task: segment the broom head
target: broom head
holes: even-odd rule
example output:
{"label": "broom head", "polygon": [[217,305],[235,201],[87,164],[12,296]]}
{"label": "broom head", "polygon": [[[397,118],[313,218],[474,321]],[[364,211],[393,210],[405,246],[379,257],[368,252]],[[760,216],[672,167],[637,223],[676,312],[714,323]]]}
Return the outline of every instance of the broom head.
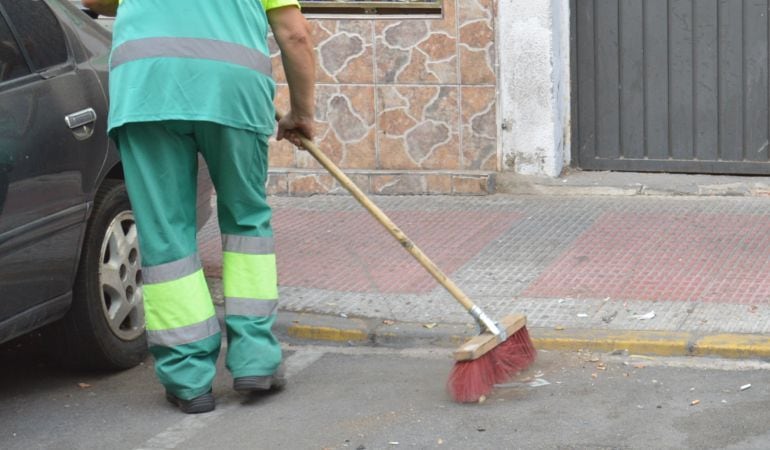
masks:
{"label": "broom head", "polygon": [[526,328],[526,317],[522,315],[505,316],[498,325],[506,331],[508,337],[504,342],[499,342],[496,336],[489,332],[485,332],[473,338],[454,351],[455,364],[450,374],[447,385],[450,394],[455,401],[463,403],[477,402],[482,396],[486,396],[491,392],[494,385],[508,380],[519,372],[527,368],[535,360],[536,351]]}

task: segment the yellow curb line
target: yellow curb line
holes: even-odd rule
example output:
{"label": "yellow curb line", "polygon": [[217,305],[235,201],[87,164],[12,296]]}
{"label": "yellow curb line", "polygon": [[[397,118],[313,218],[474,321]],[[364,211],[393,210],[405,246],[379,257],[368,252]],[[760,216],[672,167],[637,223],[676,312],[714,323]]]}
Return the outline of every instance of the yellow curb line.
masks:
{"label": "yellow curb line", "polygon": [[728,334],[717,334],[703,337],[694,343],[692,354],[700,356],[704,355],[715,354],[728,358],[765,358],[770,357],[770,336],[754,335]]}
{"label": "yellow curb line", "polygon": [[623,331],[580,329],[563,330],[545,329],[531,329],[533,343],[537,349],[564,351],[572,351],[580,349],[608,352],[626,349],[629,353],[665,356],[713,356],[727,358],[770,358],[770,336],[746,334],[721,334],[705,336],[690,332],[650,331]]}
{"label": "yellow curb line", "polygon": [[605,352],[611,352],[617,350],[626,350],[630,353],[637,354],[649,354],[663,356],[679,356],[689,354],[689,348],[691,335],[687,333],[652,331],[614,331],[606,330],[574,329],[567,331],[544,329],[533,329],[531,335],[535,348],[544,350],[573,351],[581,349]]}
{"label": "yellow curb line", "polygon": [[[530,328],[530,335],[536,349],[558,351],[592,350],[599,352],[626,351],[632,354],[667,356],[713,356],[727,358],[770,358],[770,336],[750,334],[720,334],[703,336],[692,332],[577,329],[560,330],[547,328]],[[349,329],[320,326],[295,324],[287,327],[287,334],[293,338],[336,342],[363,341],[370,340],[369,331],[362,329]],[[452,345],[460,345],[471,337],[452,335],[446,337]]]}
{"label": "yellow curb line", "polygon": [[317,340],[331,341],[336,342],[359,341],[364,341],[368,340],[368,333],[359,329],[339,329],[330,327],[303,325],[295,325],[288,326],[287,332],[289,336],[300,339]]}

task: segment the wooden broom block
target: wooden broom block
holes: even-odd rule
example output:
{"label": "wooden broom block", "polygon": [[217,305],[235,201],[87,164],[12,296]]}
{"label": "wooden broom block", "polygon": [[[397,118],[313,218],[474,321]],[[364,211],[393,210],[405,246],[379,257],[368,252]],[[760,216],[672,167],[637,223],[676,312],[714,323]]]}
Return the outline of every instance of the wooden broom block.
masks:
{"label": "wooden broom block", "polygon": [[[500,343],[495,336],[486,330],[485,332],[471,339],[454,351],[453,356],[456,361],[475,360],[491,350]],[[499,321],[499,327],[505,330],[509,339],[517,332],[526,325],[526,316],[519,314],[506,316]]]}

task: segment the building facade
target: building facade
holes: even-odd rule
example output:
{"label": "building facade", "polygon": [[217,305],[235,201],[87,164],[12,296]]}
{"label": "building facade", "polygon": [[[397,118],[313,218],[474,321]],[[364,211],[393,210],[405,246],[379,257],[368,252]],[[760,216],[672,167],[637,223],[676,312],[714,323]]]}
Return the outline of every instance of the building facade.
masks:
{"label": "building facade", "polygon": [[[507,174],[557,177],[566,169],[738,174],[770,174],[768,143],[770,132],[770,92],[768,77],[770,22],[767,0],[443,0],[437,14],[396,15],[368,14],[311,15],[318,56],[318,143],[365,191],[372,193],[483,194],[495,191],[494,177]],[[298,195],[321,192],[340,192],[340,188],[307,154],[282,143],[271,155],[270,192]],[[276,50],[274,61],[279,82],[282,76]],[[286,104],[284,85],[278,100]],[[390,3],[407,8],[415,2]]]}

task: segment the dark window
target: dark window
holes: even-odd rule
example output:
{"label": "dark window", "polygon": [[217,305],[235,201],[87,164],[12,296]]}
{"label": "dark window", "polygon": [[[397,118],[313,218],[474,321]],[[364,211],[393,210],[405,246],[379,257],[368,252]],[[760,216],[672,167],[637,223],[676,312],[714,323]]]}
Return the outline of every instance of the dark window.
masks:
{"label": "dark window", "polygon": [[29,69],[11,32],[9,27],[4,18],[0,15],[0,82],[9,80],[23,76],[30,73]]}
{"label": "dark window", "polygon": [[399,16],[404,15],[413,15],[440,16],[442,12],[441,0],[300,0],[303,12],[307,14],[333,15],[338,14]]}
{"label": "dark window", "polygon": [[26,52],[35,71],[39,71],[66,62],[68,57],[64,33],[58,21],[48,6],[41,0],[0,0],[0,4],[5,10],[18,35],[21,45]]}

